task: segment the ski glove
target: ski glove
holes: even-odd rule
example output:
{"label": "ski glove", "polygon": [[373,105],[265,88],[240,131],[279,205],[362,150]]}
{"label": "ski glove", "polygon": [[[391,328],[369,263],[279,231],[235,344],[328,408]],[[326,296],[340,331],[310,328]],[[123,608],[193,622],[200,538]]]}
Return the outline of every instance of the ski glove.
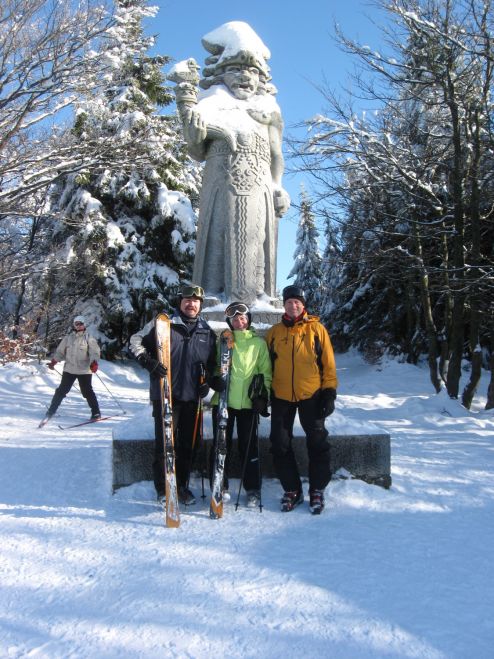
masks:
{"label": "ski glove", "polygon": [[334,412],[335,408],[336,390],[332,388],[326,388],[321,390],[320,395],[320,410],[321,416],[325,418],[329,416]]}
{"label": "ski glove", "polygon": [[262,397],[256,397],[252,399],[252,409],[257,413],[264,417],[269,417],[270,415],[268,411],[268,402],[266,398]]}
{"label": "ski glove", "polygon": [[96,373],[98,369],[98,362],[95,360],[93,360],[90,365],[89,367],[92,373]]}
{"label": "ski glove", "polygon": [[211,388],[215,391],[220,393],[226,390],[226,383],[222,377],[218,375],[216,376],[211,376],[209,379],[209,384]]}
{"label": "ski glove", "polygon": [[267,409],[268,407],[269,394],[267,389],[264,384],[264,375],[259,373],[254,375],[249,386],[248,394],[252,404],[252,409],[257,413],[264,417],[268,417],[270,416]]}
{"label": "ski glove", "polygon": [[207,382],[204,382],[199,385],[199,394],[200,398],[204,398],[208,395],[210,388]]}
{"label": "ski glove", "polygon": [[138,358],[139,363],[150,373],[160,378],[165,378],[167,375],[167,368],[161,364],[158,360],[151,357],[147,355],[143,355]]}
{"label": "ski glove", "polygon": [[54,370],[55,365],[58,363],[57,360],[53,359],[51,361],[47,363],[47,367],[51,370]]}

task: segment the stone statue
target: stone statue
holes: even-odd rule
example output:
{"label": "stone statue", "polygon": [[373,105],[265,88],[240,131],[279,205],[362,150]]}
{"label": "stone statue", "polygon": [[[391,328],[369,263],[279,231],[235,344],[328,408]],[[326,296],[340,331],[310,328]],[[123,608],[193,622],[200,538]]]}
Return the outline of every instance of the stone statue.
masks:
{"label": "stone statue", "polygon": [[[248,24],[236,21],[227,23],[207,34],[201,42],[210,55],[205,60],[203,78],[199,81],[198,66],[192,58],[175,65],[167,77],[174,82],[177,103],[190,155],[196,160],[205,162],[201,195],[193,281],[202,285],[206,293],[223,301],[238,300],[251,304],[258,299],[274,298],[276,291],[276,259],[278,219],[288,210],[290,199],[281,182],[284,169],[282,150],[283,123],[280,109],[274,97],[276,90],[270,83],[268,60],[271,53]],[[197,94],[197,82],[204,91]]]}

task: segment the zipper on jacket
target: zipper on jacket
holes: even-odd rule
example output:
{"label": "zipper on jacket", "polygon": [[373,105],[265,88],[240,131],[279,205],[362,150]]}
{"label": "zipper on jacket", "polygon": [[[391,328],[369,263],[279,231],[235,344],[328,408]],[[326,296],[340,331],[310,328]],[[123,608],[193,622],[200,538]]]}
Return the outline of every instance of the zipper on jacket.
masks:
{"label": "zipper on jacket", "polygon": [[295,393],[294,383],[295,359],[295,335],[293,335],[292,338],[292,401],[297,402],[296,396]]}

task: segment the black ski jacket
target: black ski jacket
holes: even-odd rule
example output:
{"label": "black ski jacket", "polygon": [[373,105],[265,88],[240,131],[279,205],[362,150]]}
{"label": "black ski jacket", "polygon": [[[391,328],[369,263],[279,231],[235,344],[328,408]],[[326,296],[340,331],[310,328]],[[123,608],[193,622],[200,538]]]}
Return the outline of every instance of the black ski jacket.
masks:
{"label": "black ski jacket", "polygon": [[[184,323],[177,311],[171,318],[171,337],[170,341],[171,355],[172,401],[197,401],[199,397],[199,391],[201,364],[205,366],[207,379],[214,371],[216,360],[216,336],[214,331],[204,319],[199,316],[196,323],[188,325]],[[157,359],[157,346],[154,320],[148,323],[142,330],[131,337],[130,344],[131,351],[137,358],[145,352],[153,358]],[[150,400],[160,400],[160,391],[159,378],[150,373]]]}

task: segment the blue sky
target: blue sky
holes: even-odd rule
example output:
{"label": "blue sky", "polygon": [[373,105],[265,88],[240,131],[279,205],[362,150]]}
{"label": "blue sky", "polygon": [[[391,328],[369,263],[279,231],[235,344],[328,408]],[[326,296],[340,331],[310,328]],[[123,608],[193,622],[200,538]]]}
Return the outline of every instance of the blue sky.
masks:
{"label": "blue sky", "polygon": [[[206,33],[228,21],[241,20],[250,24],[271,51],[270,65],[273,82],[278,89],[277,100],[281,108],[285,123],[285,134],[295,131],[292,126],[324,110],[324,99],[315,87],[326,79],[331,86],[337,86],[345,82],[353,68],[353,60],[339,50],[332,38],[334,21],[339,23],[345,34],[377,48],[381,42],[380,33],[375,24],[379,21],[379,13],[368,0],[287,0],[278,2],[266,0],[251,0],[243,3],[225,0],[207,3],[201,0],[154,0],[160,10],[157,17],[149,24],[149,31],[158,37],[156,51],[173,57],[177,61],[193,56],[202,67],[206,53],[200,41]],[[298,215],[294,209],[280,220],[279,231],[277,286],[281,289],[288,282],[286,278],[292,266]],[[293,199],[298,200],[301,183],[310,191],[310,182],[297,175],[285,175],[284,185]]]}

